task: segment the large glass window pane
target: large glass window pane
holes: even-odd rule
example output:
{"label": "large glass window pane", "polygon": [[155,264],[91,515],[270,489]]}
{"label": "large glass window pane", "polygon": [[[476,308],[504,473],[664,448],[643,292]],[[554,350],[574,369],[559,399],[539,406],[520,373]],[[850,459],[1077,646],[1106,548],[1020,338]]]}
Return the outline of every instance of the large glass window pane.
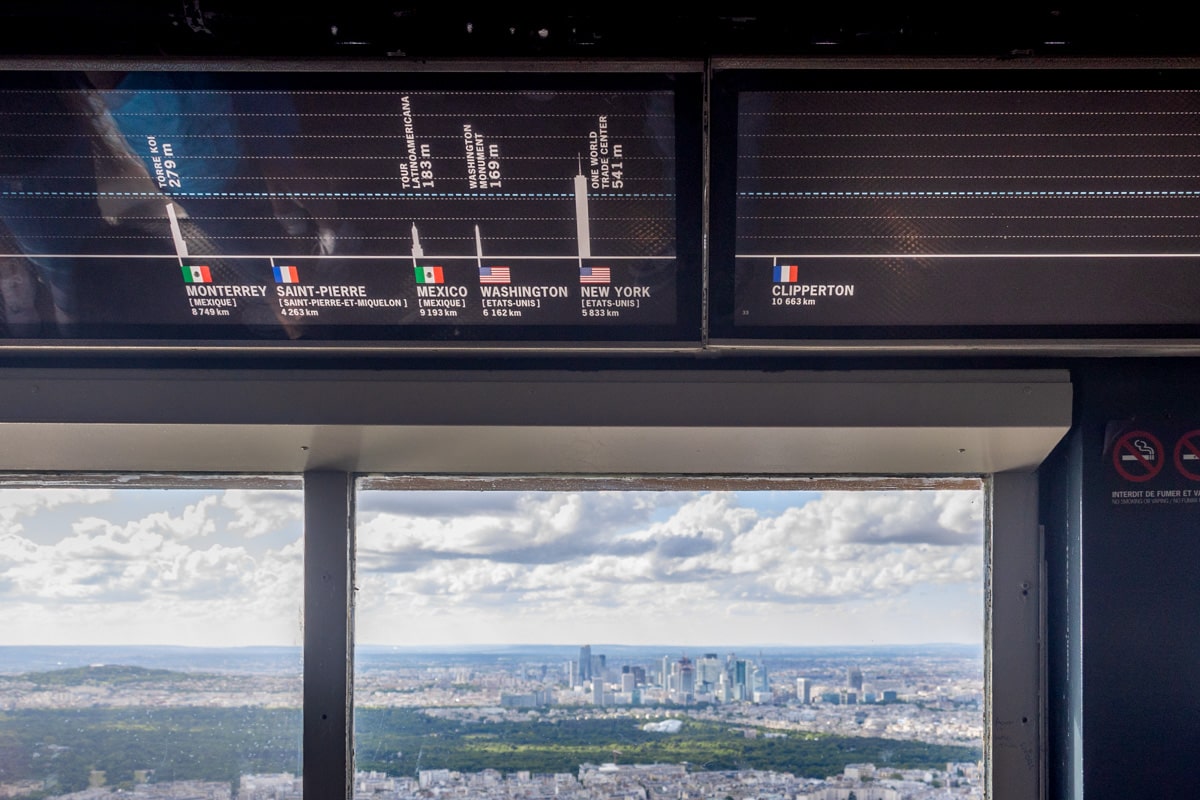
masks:
{"label": "large glass window pane", "polygon": [[[0,488],[0,796],[99,799],[108,797],[237,799],[298,797],[301,754],[302,494],[297,483],[265,489]],[[266,793],[266,785],[290,791]]]}
{"label": "large glass window pane", "polygon": [[477,796],[573,794],[582,797],[747,797],[767,794],[817,799],[983,796],[984,493],[975,483],[971,488],[869,491],[487,491],[361,490],[358,496],[355,712],[358,791],[381,800],[432,792]]}

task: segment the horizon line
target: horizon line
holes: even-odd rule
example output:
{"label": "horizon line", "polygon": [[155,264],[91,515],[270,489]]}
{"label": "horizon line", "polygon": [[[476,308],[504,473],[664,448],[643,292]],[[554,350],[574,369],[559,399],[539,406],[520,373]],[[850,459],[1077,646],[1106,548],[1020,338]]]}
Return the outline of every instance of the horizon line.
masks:
{"label": "horizon line", "polygon": [[[984,642],[930,641],[924,642],[782,644],[777,643],[723,644],[708,643],[691,645],[648,643],[582,642],[578,643],[512,642],[501,643],[421,644],[357,643],[355,648],[370,648],[411,650],[466,649],[472,648],[491,650],[506,648],[577,648],[588,645],[594,649],[603,647],[696,651],[708,649],[741,650],[767,649],[864,648],[959,647],[984,647]],[[18,648],[153,648],[222,650],[289,649],[303,650],[303,644],[267,644],[231,645],[147,643],[122,643],[86,644],[82,643],[30,644],[0,643],[0,650]]]}

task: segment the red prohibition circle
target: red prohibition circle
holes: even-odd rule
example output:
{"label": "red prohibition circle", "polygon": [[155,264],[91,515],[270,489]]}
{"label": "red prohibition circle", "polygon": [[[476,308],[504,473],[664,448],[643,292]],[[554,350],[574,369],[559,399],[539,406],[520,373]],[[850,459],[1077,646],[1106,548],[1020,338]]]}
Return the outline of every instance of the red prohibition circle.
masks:
{"label": "red prohibition circle", "polygon": [[1174,449],[1174,462],[1177,470],[1184,477],[1193,481],[1200,481],[1200,429],[1187,432],[1181,436]]}
{"label": "red prohibition circle", "polygon": [[[1114,467],[1119,475],[1128,481],[1140,483],[1151,480],[1161,472],[1165,459],[1162,444],[1154,435],[1144,431],[1132,431],[1121,436],[1114,445],[1112,458]],[[1153,456],[1148,456],[1135,444],[1139,439],[1153,448]]]}

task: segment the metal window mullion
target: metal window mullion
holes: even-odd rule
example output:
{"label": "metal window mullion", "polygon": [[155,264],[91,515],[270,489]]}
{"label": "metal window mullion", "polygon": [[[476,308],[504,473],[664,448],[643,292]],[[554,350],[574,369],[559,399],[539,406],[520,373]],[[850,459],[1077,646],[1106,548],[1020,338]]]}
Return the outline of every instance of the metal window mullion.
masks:
{"label": "metal window mullion", "polygon": [[1045,797],[1042,750],[1042,717],[1043,651],[1041,642],[1043,603],[1041,539],[1037,509],[1037,475],[1031,473],[996,473],[990,480],[986,658],[987,738],[989,800],[1032,800]]}
{"label": "metal window mullion", "polygon": [[354,478],[348,472],[316,471],[304,473],[304,582],[303,797],[327,800],[352,797],[352,744],[352,586],[354,531]]}

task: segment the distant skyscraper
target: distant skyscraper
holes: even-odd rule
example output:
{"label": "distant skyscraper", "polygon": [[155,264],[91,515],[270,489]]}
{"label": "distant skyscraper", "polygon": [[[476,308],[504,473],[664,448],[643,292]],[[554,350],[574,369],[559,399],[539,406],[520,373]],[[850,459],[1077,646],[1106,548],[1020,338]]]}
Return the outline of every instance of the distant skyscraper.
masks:
{"label": "distant skyscraper", "polygon": [[707,653],[697,661],[696,670],[697,691],[704,692],[710,692],[715,691],[723,670],[719,657],[716,653]]}
{"label": "distant skyscraper", "polygon": [[797,678],[797,697],[800,702],[807,705],[811,703],[812,693],[812,683],[810,679],[806,678]]}
{"label": "distant skyscraper", "polygon": [[696,689],[696,674],[694,665],[690,658],[684,656],[676,663],[676,668],[678,676],[678,683],[677,685],[680,698],[683,702],[690,702],[694,697]]}
{"label": "distant skyscraper", "polygon": [[749,686],[749,665],[746,660],[738,659],[731,654],[727,660],[727,667],[734,701],[750,699],[752,691]]}
{"label": "distant skyscraper", "polygon": [[592,657],[590,645],[585,645],[580,647],[578,678],[581,683],[590,680],[592,676]]}
{"label": "distant skyscraper", "polygon": [[770,693],[770,685],[766,664],[760,651],[759,663],[753,668],[752,690],[755,692]]}
{"label": "distant skyscraper", "polygon": [[861,693],[863,686],[863,675],[861,670],[856,666],[848,668],[847,675],[847,687]]}

